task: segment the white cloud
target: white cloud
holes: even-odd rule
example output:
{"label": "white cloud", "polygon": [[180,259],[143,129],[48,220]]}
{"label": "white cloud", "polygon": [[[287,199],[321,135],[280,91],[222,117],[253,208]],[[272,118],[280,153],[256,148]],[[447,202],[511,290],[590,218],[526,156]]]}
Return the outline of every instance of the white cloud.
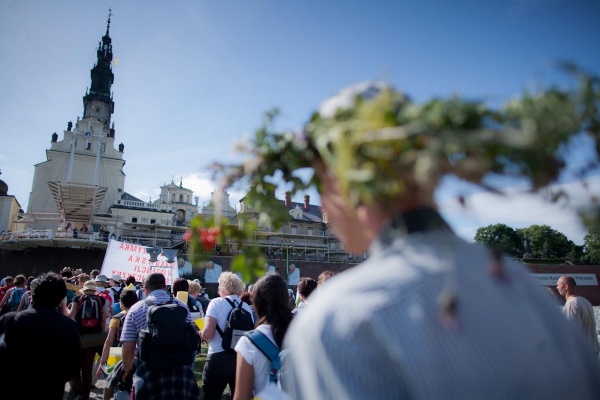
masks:
{"label": "white cloud", "polygon": [[577,245],[583,245],[583,238],[587,233],[587,229],[583,225],[576,211],[589,204],[590,195],[600,192],[600,177],[589,180],[587,189],[580,183],[571,183],[552,186],[553,191],[564,190],[568,195],[568,199],[562,198],[554,203],[549,200],[541,194],[526,193],[519,189],[514,188],[505,191],[505,195],[499,195],[486,192],[478,192],[465,197],[465,206],[455,199],[446,199],[438,202],[440,210],[457,233],[469,241],[473,240],[477,229],[484,226],[501,223],[514,228],[523,228],[533,225],[547,225],[564,234]]}

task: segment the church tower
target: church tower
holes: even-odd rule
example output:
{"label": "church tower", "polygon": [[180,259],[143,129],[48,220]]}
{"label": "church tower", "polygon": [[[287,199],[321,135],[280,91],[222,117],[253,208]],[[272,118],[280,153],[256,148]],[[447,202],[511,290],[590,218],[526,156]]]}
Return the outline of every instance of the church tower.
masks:
{"label": "church tower", "polygon": [[112,67],[113,56],[111,39],[109,33],[112,14],[109,9],[106,32],[97,48],[97,60],[91,71],[91,85],[83,98],[83,118],[77,117],[75,125],[69,121],[62,140],[58,140],[58,136],[55,132],[51,138],[50,148],[46,151],[47,160],[35,165],[34,177],[25,220],[31,229],[54,229],[69,222],[77,227],[85,223],[89,226],[95,214],[106,214],[113,203],[120,197],[124,190],[125,175],[122,169],[125,164],[123,157],[124,146],[121,142],[115,149],[115,128],[111,118],[114,111],[114,103],[111,90],[114,78]]}

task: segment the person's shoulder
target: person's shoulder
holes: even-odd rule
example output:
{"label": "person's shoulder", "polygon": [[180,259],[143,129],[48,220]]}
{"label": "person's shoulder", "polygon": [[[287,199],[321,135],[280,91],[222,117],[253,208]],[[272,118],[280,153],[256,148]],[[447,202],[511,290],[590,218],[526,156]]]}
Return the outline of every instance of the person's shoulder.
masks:
{"label": "person's shoulder", "polygon": [[575,304],[582,307],[592,307],[592,306],[591,302],[584,297],[579,295],[578,295],[573,298]]}
{"label": "person's shoulder", "polygon": [[137,312],[138,312],[138,310],[147,308],[149,306],[146,301],[148,299],[147,298],[138,301],[132,305],[127,313],[128,314],[132,314],[132,315]]}
{"label": "person's shoulder", "polygon": [[111,319],[115,319],[119,320],[127,314],[127,311],[120,311],[120,312],[116,314],[112,317],[111,318]]}
{"label": "person's shoulder", "polygon": [[243,307],[246,311],[251,312],[252,312],[252,306],[245,302],[240,300],[242,304],[242,309]]}
{"label": "person's shoulder", "polygon": [[[78,334],[79,333],[79,329],[78,324],[74,319],[67,316],[59,312],[56,312],[56,319],[60,321],[71,329],[75,330]],[[21,312],[24,312],[29,310],[25,310]]]}

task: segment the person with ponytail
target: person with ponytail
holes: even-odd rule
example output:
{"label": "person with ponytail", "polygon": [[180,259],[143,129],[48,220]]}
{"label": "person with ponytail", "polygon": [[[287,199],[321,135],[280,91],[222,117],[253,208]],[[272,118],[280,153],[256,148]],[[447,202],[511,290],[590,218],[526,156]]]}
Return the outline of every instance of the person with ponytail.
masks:
{"label": "person with ponytail", "polygon": [[[288,288],[284,279],[276,273],[267,273],[254,284],[251,295],[252,303],[258,318],[256,329],[265,335],[280,348],[289,325],[293,316],[289,303]],[[262,390],[267,384],[270,363],[266,356],[252,343],[248,337],[242,335],[235,348],[237,353],[236,376],[236,389],[233,400],[248,400],[253,398],[253,393],[255,394]]]}

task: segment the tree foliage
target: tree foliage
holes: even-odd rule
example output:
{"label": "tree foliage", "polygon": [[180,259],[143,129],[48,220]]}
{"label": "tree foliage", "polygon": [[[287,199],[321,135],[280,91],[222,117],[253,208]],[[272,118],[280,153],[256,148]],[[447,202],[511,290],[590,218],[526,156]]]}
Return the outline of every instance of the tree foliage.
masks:
{"label": "tree foliage", "polygon": [[533,225],[529,227],[516,230],[524,238],[529,238],[534,256],[538,258],[567,258],[569,254],[573,249],[575,245],[572,241],[567,238],[563,233],[559,232],[547,225]]}
{"label": "tree foliage", "polygon": [[492,247],[494,247],[506,254],[515,257],[521,257],[525,251],[524,250],[523,239],[516,230],[504,224],[496,224],[483,227],[477,229],[474,239],[477,242]]}
{"label": "tree foliage", "polygon": [[584,245],[585,259],[587,263],[594,264],[600,264],[600,226],[595,226],[589,230],[588,234],[584,238]]}
{"label": "tree foliage", "polygon": [[504,254],[515,257],[522,257],[525,252],[525,239],[529,238],[532,252],[535,258],[564,259],[574,264],[591,263],[600,263],[600,227],[593,230],[584,238],[585,246],[577,246],[562,233],[546,225],[532,225],[526,228],[516,229],[500,223],[478,228],[474,237],[476,242],[501,250]]}

